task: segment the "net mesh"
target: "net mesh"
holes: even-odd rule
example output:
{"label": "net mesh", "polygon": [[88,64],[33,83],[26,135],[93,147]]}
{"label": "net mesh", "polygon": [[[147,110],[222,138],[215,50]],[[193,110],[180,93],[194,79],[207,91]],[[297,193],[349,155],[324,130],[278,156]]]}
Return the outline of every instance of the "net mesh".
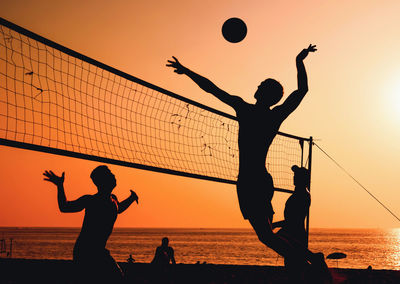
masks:
{"label": "net mesh", "polygon": [[[137,164],[220,179],[224,181],[236,181],[238,170],[237,121],[197,105],[161,92],[158,88],[149,87],[99,67],[95,64],[70,55],[58,49],[0,24],[0,138],[88,155]],[[267,160],[267,167],[274,178],[275,187],[292,189],[292,174],[290,167],[294,164],[300,165],[303,153],[299,140],[278,135],[270,148]]]}

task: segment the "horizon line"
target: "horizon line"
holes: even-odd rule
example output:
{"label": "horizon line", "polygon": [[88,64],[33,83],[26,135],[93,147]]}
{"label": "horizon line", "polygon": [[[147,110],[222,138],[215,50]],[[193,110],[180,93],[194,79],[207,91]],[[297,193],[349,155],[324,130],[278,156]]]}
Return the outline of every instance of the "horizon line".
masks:
{"label": "horizon line", "polygon": [[[205,230],[213,229],[229,230],[253,230],[249,227],[142,227],[140,226],[136,227],[118,226],[113,229],[182,229]],[[58,229],[81,229],[81,226],[4,226],[0,225],[0,229],[8,228],[9,229],[22,229],[27,228],[48,229],[53,229],[51,228]],[[345,229],[358,229],[362,230],[373,229],[379,230],[380,229],[400,229],[400,227],[309,227],[313,230],[322,229],[336,229],[340,230]]]}

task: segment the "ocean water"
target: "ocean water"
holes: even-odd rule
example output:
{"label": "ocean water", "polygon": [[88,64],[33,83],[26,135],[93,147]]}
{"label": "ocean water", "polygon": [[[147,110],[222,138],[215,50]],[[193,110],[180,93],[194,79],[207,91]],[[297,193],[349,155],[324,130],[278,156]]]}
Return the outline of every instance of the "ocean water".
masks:
{"label": "ocean water", "polygon": [[[261,265],[283,265],[283,259],[259,242],[254,232],[250,229],[161,229],[139,228],[116,228],[110,238],[107,247],[117,261],[126,261],[130,253],[137,262],[151,262],[156,248],[161,243],[161,239],[166,236],[170,239],[170,244],[174,249],[177,263],[189,263],[204,262],[216,264]],[[370,265],[375,269],[389,269],[400,270],[400,229],[383,230],[379,229],[311,229],[310,234],[310,241],[309,246],[312,251],[320,251],[327,255],[334,252],[343,252],[348,256],[344,259],[338,260],[327,260],[328,266],[344,268],[366,268]],[[10,238],[13,239],[12,257],[19,258],[48,259],[72,259],[72,251],[74,243],[79,233],[79,228],[12,228],[0,227],[0,238],[5,240],[5,248],[9,252]],[[3,251],[0,257],[7,256]]]}

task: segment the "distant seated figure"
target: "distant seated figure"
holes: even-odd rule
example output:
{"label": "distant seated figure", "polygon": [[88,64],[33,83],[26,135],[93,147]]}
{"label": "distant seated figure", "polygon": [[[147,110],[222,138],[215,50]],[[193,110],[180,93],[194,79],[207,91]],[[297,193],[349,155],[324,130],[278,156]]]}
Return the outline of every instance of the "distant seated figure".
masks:
{"label": "distant seated figure", "polygon": [[166,237],[162,238],[162,242],[161,246],[158,246],[155,253],[154,257],[151,263],[156,264],[161,266],[165,266],[171,263],[176,265],[176,262],[174,256],[174,252],[173,248],[168,245],[170,240]]}
{"label": "distant seated figure", "polygon": [[132,254],[129,254],[129,258],[127,259],[127,263],[131,263],[130,264],[135,262],[135,260],[132,256]]}

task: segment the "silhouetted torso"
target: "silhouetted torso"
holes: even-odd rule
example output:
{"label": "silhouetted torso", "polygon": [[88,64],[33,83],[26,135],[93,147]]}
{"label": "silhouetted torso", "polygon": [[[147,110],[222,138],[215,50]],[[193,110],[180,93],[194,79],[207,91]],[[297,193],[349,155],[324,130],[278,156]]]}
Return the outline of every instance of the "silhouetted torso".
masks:
{"label": "silhouetted torso", "polygon": [[282,229],[284,233],[288,235],[292,238],[304,245],[306,244],[306,234],[304,222],[308,212],[310,205],[311,200],[309,192],[304,189],[298,189],[287,199],[284,212],[285,221],[285,225]]}
{"label": "silhouetted torso", "polygon": [[95,195],[88,195],[86,202],[85,215],[81,231],[74,248],[74,256],[77,256],[99,250],[101,251],[105,249],[106,243],[111,233],[118,214],[118,203],[114,194],[107,198],[102,197],[97,194]]}
{"label": "silhouetted torso", "polygon": [[157,247],[155,255],[152,261],[153,264],[162,265],[168,265],[170,262],[174,257],[174,251],[172,247],[158,246],[160,247]]}
{"label": "silhouetted torso", "polygon": [[267,171],[265,166],[267,154],[270,146],[278,131],[282,121],[278,112],[267,108],[255,105],[249,104],[243,101],[236,109],[237,116],[239,124],[239,134],[238,138],[239,152],[239,178],[251,178],[258,175],[262,175]]}

